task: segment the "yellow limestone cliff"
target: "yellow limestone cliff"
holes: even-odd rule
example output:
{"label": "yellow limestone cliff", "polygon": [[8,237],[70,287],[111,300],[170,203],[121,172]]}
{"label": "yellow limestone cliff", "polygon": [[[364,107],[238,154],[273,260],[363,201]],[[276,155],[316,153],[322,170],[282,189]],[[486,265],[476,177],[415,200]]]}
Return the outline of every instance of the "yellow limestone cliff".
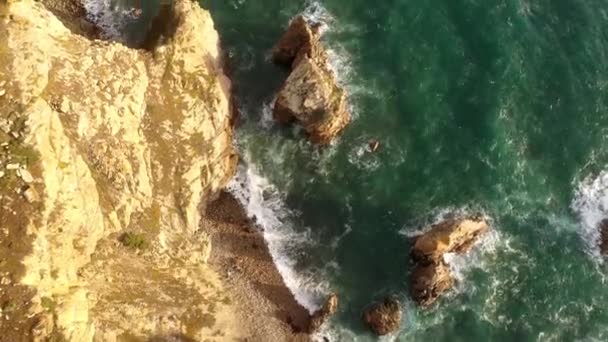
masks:
{"label": "yellow limestone cliff", "polygon": [[201,207],[231,179],[238,159],[232,146],[232,118],[229,81],[222,72],[218,36],[209,13],[190,0],[175,0],[171,12],[171,29],[163,43],[148,51],[132,49],[115,42],[92,40],[69,30],[39,2],[31,0],[0,0],[0,310],[0,341],[58,340],[79,341],[135,341],[180,336],[198,340],[226,340],[231,331],[223,317],[230,314],[230,305],[215,274],[205,264],[210,251],[209,237],[199,227]]}

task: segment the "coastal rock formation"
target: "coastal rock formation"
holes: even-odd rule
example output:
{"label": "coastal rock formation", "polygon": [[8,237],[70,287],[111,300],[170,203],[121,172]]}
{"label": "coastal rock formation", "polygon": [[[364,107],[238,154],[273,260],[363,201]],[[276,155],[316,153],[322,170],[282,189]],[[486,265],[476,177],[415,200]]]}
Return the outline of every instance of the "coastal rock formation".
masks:
{"label": "coastal rock formation", "polygon": [[337,312],[338,308],[338,299],[337,295],[333,294],[328,297],[323,307],[315,312],[310,318],[309,325],[307,331],[311,334],[318,331],[322,326],[326,322]]}
{"label": "coastal rock formation", "polygon": [[487,222],[483,220],[469,219],[460,220],[454,219],[449,219],[432,227],[431,230],[417,238],[412,253],[416,260],[429,260],[436,261],[441,260],[445,253],[464,253],[468,252],[479,236],[487,232],[488,228]]}
{"label": "coastal rock formation", "polygon": [[301,15],[293,19],[287,31],[280,39],[274,47],[272,52],[273,60],[276,64],[292,65],[297,56],[304,52],[305,50],[317,45],[320,37],[317,30],[314,30]]}
{"label": "coastal rock formation", "polygon": [[489,230],[487,222],[481,218],[467,218],[465,219],[449,219],[434,226],[426,233],[416,239],[412,253],[417,265],[412,275],[411,288],[411,293],[414,300],[424,307],[430,306],[444,293],[454,286],[454,280],[449,268],[445,263],[444,258],[445,253],[455,253],[462,254],[468,252],[481,236]]}
{"label": "coastal rock formation", "polygon": [[196,340],[227,340],[232,335],[223,317],[230,317],[228,303],[217,276],[206,264],[210,251],[210,238],[199,228],[201,208],[223,187],[234,174],[237,158],[232,142],[230,83],[222,71],[218,35],[209,14],[191,0],[173,0],[171,27],[162,43],[149,51],[132,49],[115,42],[92,40],[64,25],[43,3],[31,0],[0,2],[0,250],[0,305],[3,315],[0,326],[4,340],[16,341],[26,340],[111,341],[127,336],[136,340],[175,335]]}
{"label": "coastal rock formation", "polygon": [[387,297],[382,302],[376,303],[373,305],[364,313],[363,320],[377,335],[382,336],[393,333],[399,330],[403,313],[402,312],[400,302],[396,299],[392,297]]}
{"label": "coastal rock formation", "polygon": [[338,84],[334,74],[329,68],[327,54],[319,40],[320,39],[318,30],[310,27],[304,18],[298,16],[292,22],[287,31],[273,50],[273,59],[278,63],[290,65],[292,70],[279,93],[274,108],[274,118],[281,123],[287,123],[296,120],[303,126],[312,142],[322,144],[328,144],[347,126],[351,119],[344,90]]}
{"label": "coastal rock formation", "polygon": [[414,300],[423,307],[427,307],[431,305],[444,293],[453,287],[454,281],[448,266],[443,261],[439,261],[423,265],[418,265],[412,274],[411,293]]}

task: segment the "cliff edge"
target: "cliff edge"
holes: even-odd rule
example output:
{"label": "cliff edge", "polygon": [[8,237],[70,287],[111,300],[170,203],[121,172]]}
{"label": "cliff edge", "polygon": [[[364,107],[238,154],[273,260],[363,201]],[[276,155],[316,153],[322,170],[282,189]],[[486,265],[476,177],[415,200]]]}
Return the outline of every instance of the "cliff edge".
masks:
{"label": "cliff edge", "polygon": [[150,51],[131,49],[116,42],[92,40],[70,29],[40,2],[29,0],[0,1],[0,277],[1,341],[59,340],[78,341],[138,341],[152,338],[179,337],[201,340],[227,340],[232,332],[227,319],[231,314],[230,300],[225,295],[217,275],[206,265],[210,250],[210,237],[199,229],[201,208],[231,179],[238,159],[232,145],[230,85],[221,68],[218,36],[209,13],[190,0],[175,0],[171,10],[171,33]]}

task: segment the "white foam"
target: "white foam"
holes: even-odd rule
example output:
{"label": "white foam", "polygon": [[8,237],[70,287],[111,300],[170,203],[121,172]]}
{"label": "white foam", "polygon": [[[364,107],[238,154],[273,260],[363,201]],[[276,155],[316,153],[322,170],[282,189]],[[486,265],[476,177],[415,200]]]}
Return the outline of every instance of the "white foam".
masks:
{"label": "white foam", "polygon": [[87,19],[96,25],[101,31],[104,38],[119,40],[124,40],[123,32],[131,13],[129,9],[118,7],[112,4],[115,0],[83,0],[83,5],[87,13]]}
{"label": "white foam", "polygon": [[309,231],[299,232],[293,228],[290,218],[293,213],[284,206],[284,200],[276,187],[258,173],[255,165],[243,163],[239,167],[235,179],[229,184],[228,189],[243,206],[250,217],[256,220],[257,224],[263,229],[263,234],[276,266],[283,278],[286,285],[291,291],[298,302],[312,313],[319,308],[322,301],[329,292],[329,285],[322,280],[322,274],[313,270],[296,270],[297,259],[293,256],[313,243]]}
{"label": "white foam", "polygon": [[275,96],[272,100],[263,104],[262,113],[261,117],[260,115],[259,125],[266,130],[268,130],[274,126],[275,125],[275,121],[273,115],[273,108],[275,101],[276,103],[276,98]]}
{"label": "white foam", "polygon": [[598,262],[602,263],[604,259],[600,257],[599,243],[600,239],[600,233],[598,226],[603,219],[608,218],[608,171],[603,171],[595,177],[591,175],[587,177],[579,183],[574,195],[574,199],[571,205],[572,210],[578,215],[580,221],[579,228],[579,233],[586,246],[586,251],[595,258]]}
{"label": "white foam", "polygon": [[[334,41],[325,41],[328,58],[330,71],[333,73],[339,85],[344,88],[349,96],[348,101],[349,111],[355,120],[357,117],[358,111],[350,99],[360,92],[369,92],[369,88],[364,86],[360,87],[356,86],[353,64],[353,59],[344,46]],[[301,14],[310,24],[317,24],[322,35],[336,32],[348,26],[337,22],[336,18],[318,1],[308,1],[307,6]]]}
{"label": "white foam", "polygon": [[318,24],[320,25],[319,29],[321,34],[323,34],[330,28],[330,24],[335,20],[331,14],[320,2],[316,1],[307,1],[307,6],[301,14],[304,19],[310,24]]}

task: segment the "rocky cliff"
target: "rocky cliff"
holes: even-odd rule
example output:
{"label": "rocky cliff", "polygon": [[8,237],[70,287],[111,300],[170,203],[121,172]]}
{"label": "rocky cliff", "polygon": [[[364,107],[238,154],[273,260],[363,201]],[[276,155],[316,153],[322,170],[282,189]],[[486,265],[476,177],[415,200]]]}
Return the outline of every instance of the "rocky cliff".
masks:
{"label": "rocky cliff", "polygon": [[0,2],[0,300],[2,341],[41,340],[50,337],[72,341],[127,341],[169,336],[223,340],[231,333],[222,317],[231,313],[216,274],[205,265],[211,248],[207,233],[198,230],[202,206],[232,178],[237,159],[232,143],[230,85],[221,68],[217,34],[209,14],[190,0],[174,0],[164,41],[149,51],[131,49],[114,42],[88,39],[63,23],[40,2],[29,0]]}

